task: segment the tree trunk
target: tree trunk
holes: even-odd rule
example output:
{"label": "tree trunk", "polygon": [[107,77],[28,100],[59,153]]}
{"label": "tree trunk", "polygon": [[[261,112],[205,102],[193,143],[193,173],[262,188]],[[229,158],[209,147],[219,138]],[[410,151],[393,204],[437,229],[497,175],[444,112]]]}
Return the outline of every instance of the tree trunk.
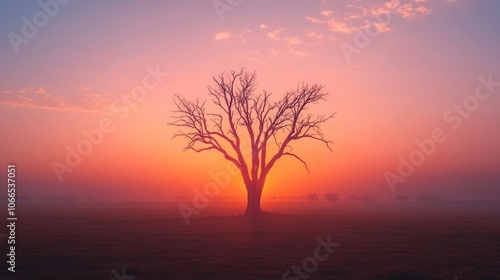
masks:
{"label": "tree trunk", "polygon": [[261,214],[262,214],[260,203],[263,186],[262,186],[257,183],[251,183],[246,186],[247,192],[247,207],[245,213],[246,216],[255,216]]}

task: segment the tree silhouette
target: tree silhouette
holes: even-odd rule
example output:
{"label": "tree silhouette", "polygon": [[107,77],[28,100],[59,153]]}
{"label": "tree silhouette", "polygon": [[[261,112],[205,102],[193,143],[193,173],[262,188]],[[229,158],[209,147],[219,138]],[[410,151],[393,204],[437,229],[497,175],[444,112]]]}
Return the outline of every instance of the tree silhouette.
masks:
{"label": "tree silhouette", "polygon": [[339,193],[328,193],[324,195],[325,200],[329,201],[330,202],[335,202],[339,200]]}
{"label": "tree silhouette", "polygon": [[307,196],[310,201],[311,202],[315,202],[319,200],[319,196],[316,194],[308,194],[308,196]]}
{"label": "tree silhouette", "polygon": [[[292,157],[302,162],[309,174],[307,163],[292,151],[291,143],[303,139],[311,139],[324,143],[329,150],[331,141],[326,140],[321,131],[320,125],[333,118],[334,114],[325,116],[306,113],[309,106],[324,101],[328,94],[323,92],[323,86],[316,84],[311,86],[303,83],[298,85],[295,90],[286,92],[279,101],[270,101],[271,93],[264,90],[260,93],[256,93],[256,74],[247,72],[243,69],[238,72],[223,73],[212,77],[214,84],[208,87],[209,96],[216,109],[212,112],[206,112],[206,101],[194,100],[188,100],[180,95],[174,95],[174,102],[177,108],[173,112],[174,121],[168,124],[181,128],[173,137],[182,137],[187,139],[187,144],[184,150],[191,150],[198,152],[214,150],[222,154],[225,159],[233,163],[240,170],[247,192],[247,207],[244,215],[254,215],[261,214],[260,200],[267,176],[277,161],[284,156]],[[249,143],[251,150],[250,155],[246,155],[241,151],[245,143]]]}

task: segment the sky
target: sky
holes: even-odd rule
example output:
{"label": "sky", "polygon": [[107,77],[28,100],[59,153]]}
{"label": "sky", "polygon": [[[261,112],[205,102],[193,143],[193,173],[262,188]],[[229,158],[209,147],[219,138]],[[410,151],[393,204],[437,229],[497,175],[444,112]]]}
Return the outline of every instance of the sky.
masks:
{"label": "sky", "polygon": [[[334,193],[345,197],[352,194],[373,195],[386,200],[398,195],[437,195],[452,200],[500,199],[500,84],[500,28],[500,1],[432,0],[350,1],[252,1],[246,0],[190,1],[19,1],[0,1],[0,123],[2,142],[0,149],[2,164],[16,163],[19,194],[38,199],[63,197],[92,198],[99,200],[132,200],[161,201],[193,196],[195,191],[230,174],[227,164],[218,153],[182,152],[186,141],[171,138],[177,130],[167,125],[174,109],[173,94],[181,94],[190,99],[208,99],[207,88],[213,75],[243,68],[257,73],[259,91],[268,89],[277,99],[300,82],[322,84],[330,95],[327,101],[311,109],[311,113],[338,113],[322,127],[325,136],[334,142],[332,152],[315,142],[305,141],[294,146],[295,150],[309,165],[310,174],[293,158],[283,158],[269,174],[263,197]],[[219,191],[220,196],[245,198],[245,189],[241,179],[233,174]]]}

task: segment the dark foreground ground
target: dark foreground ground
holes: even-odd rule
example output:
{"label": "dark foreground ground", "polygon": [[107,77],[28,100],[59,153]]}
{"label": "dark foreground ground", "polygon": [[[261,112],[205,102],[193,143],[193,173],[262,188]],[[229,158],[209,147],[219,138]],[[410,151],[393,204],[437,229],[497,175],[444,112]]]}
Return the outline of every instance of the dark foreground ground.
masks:
{"label": "dark foreground ground", "polygon": [[[198,217],[188,227],[177,211],[176,205],[123,203],[114,205],[31,205],[19,210],[16,241],[16,273],[6,272],[6,241],[2,238],[1,249],[2,268],[0,279],[115,279],[119,280],[176,279],[282,279],[284,273],[295,264],[300,266],[307,258],[310,272],[306,272],[301,268],[302,278],[292,273],[283,279],[364,279],[500,279],[500,216],[498,211],[487,207],[454,209],[457,206],[402,206],[380,207],[376,205],[350,206],[331,204],[330,209],[288,214],[274,215],[252,220],[242,217]],[[334,249],[326,260],[315,260],[317,267],[312,261],[319,237],[326,240],[330,234],[332,242],[342,243],[340,247]],[[318,252],[324,257],[327,251],[322,249]]]}

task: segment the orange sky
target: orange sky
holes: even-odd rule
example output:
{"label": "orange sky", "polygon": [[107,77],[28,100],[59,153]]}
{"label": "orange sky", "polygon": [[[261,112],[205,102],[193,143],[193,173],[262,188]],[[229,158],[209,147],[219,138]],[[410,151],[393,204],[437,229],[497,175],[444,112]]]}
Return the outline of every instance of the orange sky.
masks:
{"label": "orange sky", "polygon": [[[178,92],[189,98],[207,98],[207,87],[213,75],[241,67],[257,72],[259,90],[266,89],[278,97],[302,81],[322,84],[331,95],[328,102],[314,108],[314,112],[337,112],[337,117],[324,125],[324,134],[335,143],[332,152],[315,142],[303,142],[293,147],[309,164],[310,176],[299,161],[288,158],[279,162],[268,178],[264,196],[298,196],[310,193],[373,194],[383,198],[399,194],[412,195],[436,194],[452,199],[500,199],[500,174],[499,88],[479,104],[456,130],[452,128],[453,122],[442,117],[444,113],[474,94],[480,76],[500,80],[498,49],[500,45],[496,1],[419,1],[337,1],[299,1],[293,5],[288,2],[246,1],[219,15],[210,2],[189,5],[186,1],[144,2],[72,2],[60,6],[60,11],[25,44],[14,45],[6,34],[15,33],[22,37],[23,17],[29,18],[42,8],[35,3],[1,2],[0,7],[0,33],[5,35],[0,43],[0,126],[2,130],[2,163],[16,162],[21,194],[39,198],[66,196],[82,197],[90,195],[102,200],[171,200],[180,196],[191,197],[193,187],[200,188],[213,180],[208,173],[225,171],[226,162],[217,153],[198,154],[180,151],[185,143],[179,139],[171,139],[175,129],[166,126],[173,108],[172,95]],[[430,137],[435,128],[442,128],[447,137],[413,174],[391,192],[384,176],[386,172],[397,172],[400,155],[407,158],[416,148],[415,141]],[[67,146],[75,149],[85,137],[81,131],[98,129],[102,119],[108,119],[114,127],[71,172],[64,173],[61,183],[53,168],[53,162],[66,163]],[[149,82],[156,84],[125,117],[111,108],[125,105],[121,95],[127,95],[149,75],[147,67],[169,74]],[[223,196],[246,196],[239,176],[232,176],[230,186],[220,191]],[[356,48],[356,40],[375,22],[380,31],[366,46]],[[347,43],[359,50],[347,59],[342,50]],[[392,20],[381,23],[376,20],[389,14]]]}

